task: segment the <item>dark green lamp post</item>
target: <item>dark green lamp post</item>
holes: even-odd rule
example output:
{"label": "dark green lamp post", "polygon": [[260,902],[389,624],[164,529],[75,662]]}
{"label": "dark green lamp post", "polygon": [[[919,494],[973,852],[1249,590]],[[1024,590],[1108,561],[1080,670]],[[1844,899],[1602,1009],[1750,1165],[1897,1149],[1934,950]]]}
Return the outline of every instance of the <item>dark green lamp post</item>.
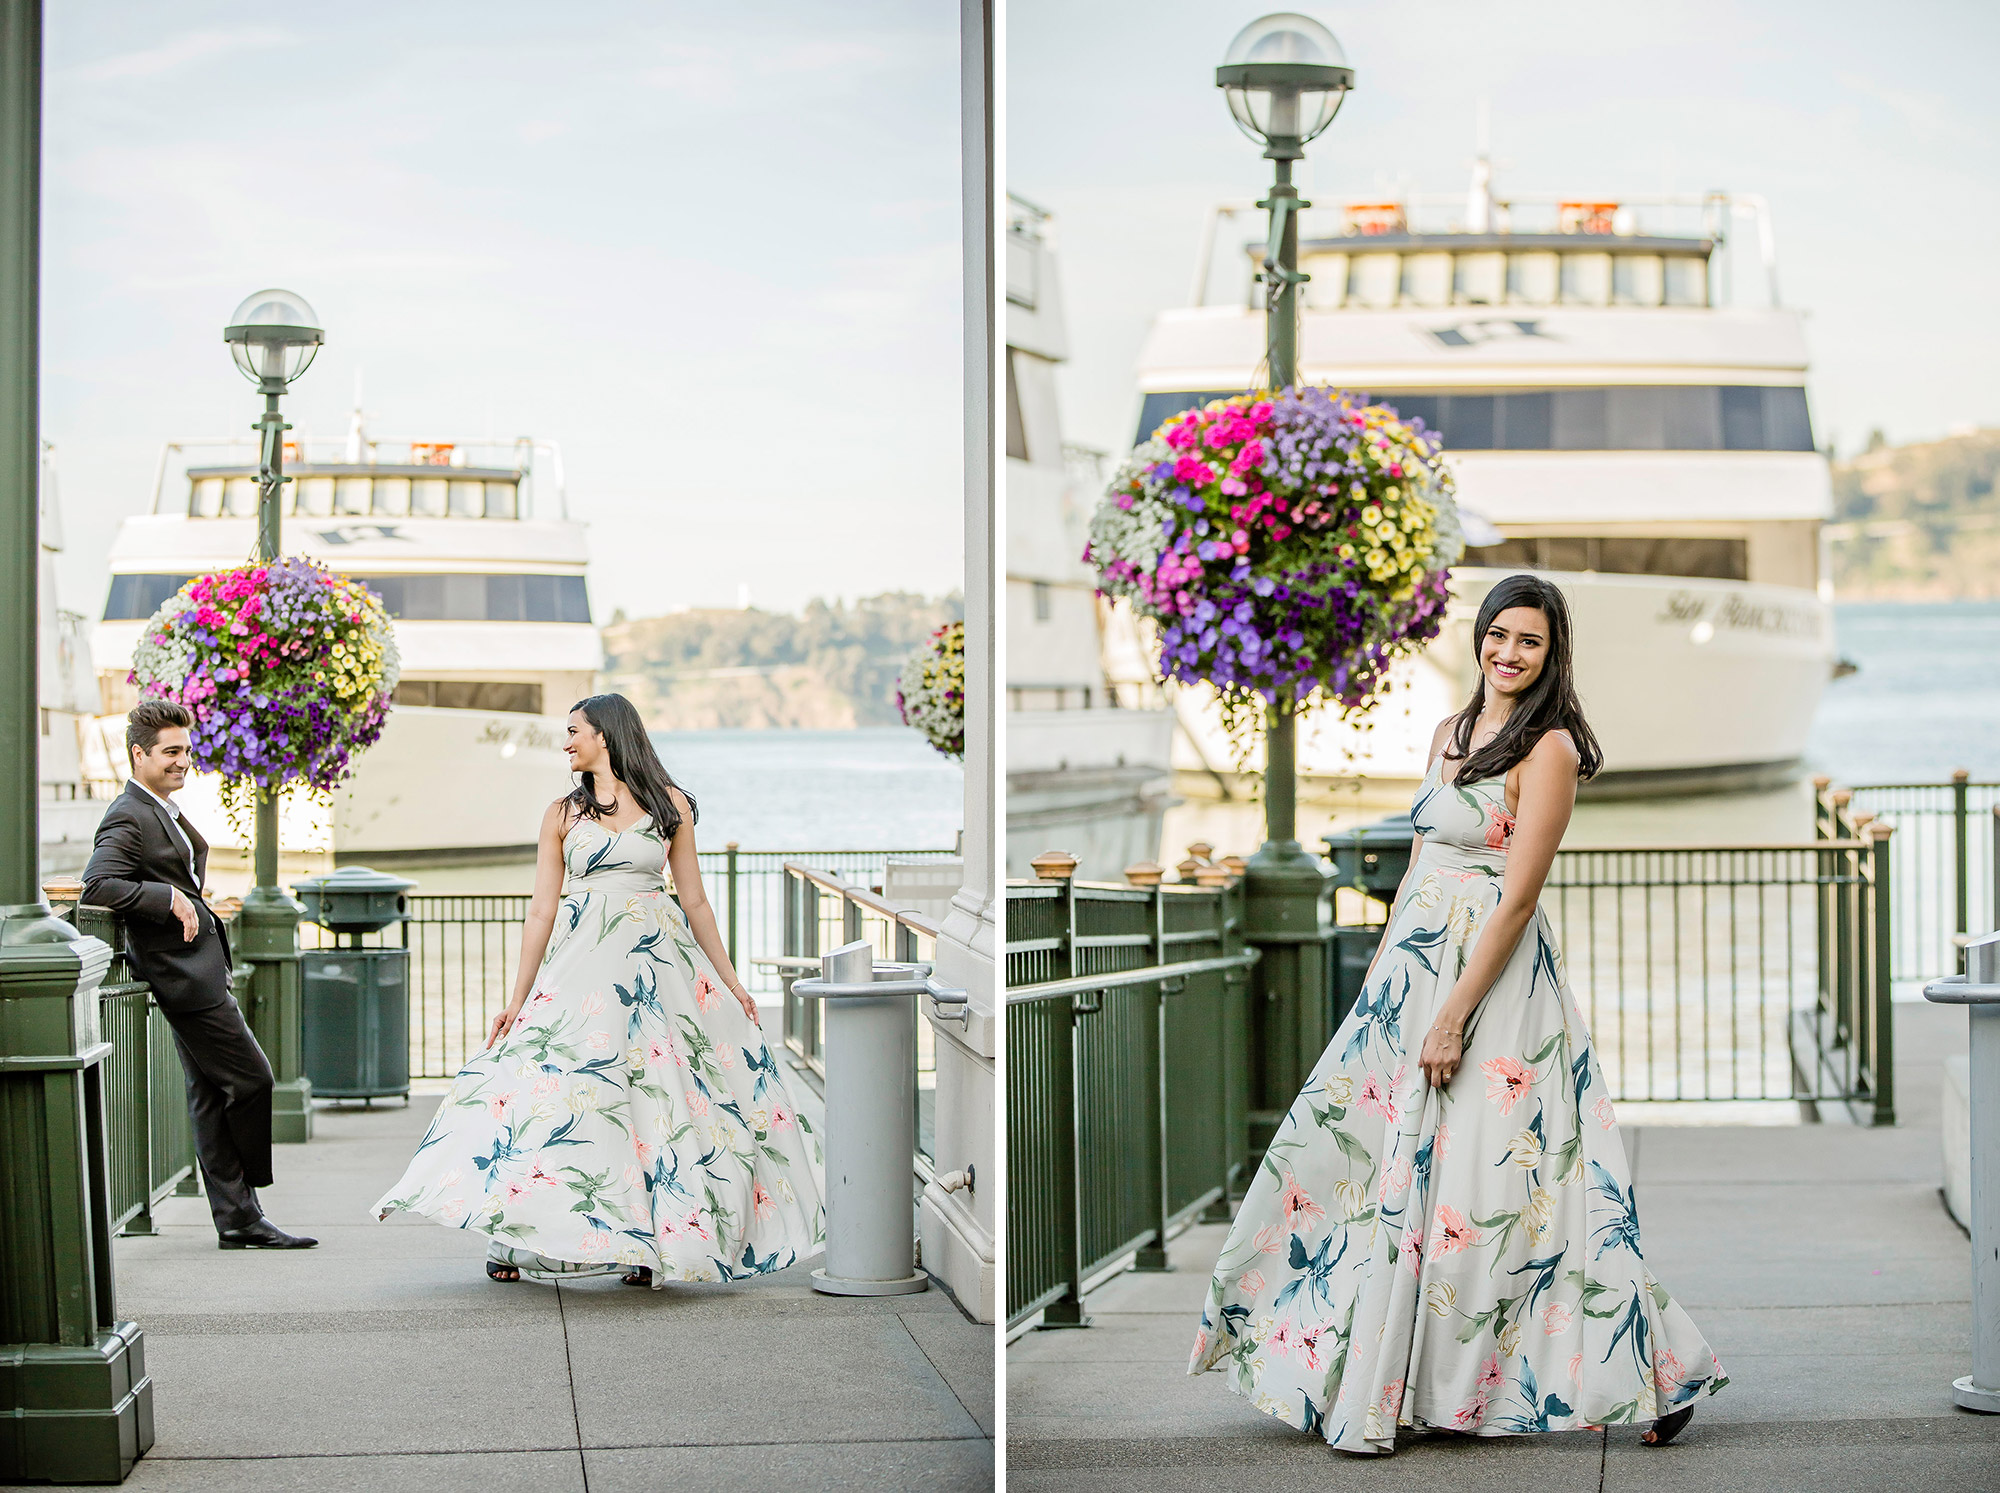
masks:
{"label": "dark green lamp post", "polygon": [[[1261,994],[1251,1107],[1253,1147],[1261,1148],[1331,1034],[1326,962],[1332,956],[1323,871],[1296,839],[1296,700],[1283,695],[1266,702],[1266,840],[1247,865],[1245,936],[1264,951],[1255,975]],[[1215,76],[1236,122],[1274,164],[1275,176],[1268,200],[1269,230],[1260,279],[1266,293],[1268,383],[1278,390],[1298,383],[1298,287],[1308,278],[1298,271],[1298,214],[1305,206],[1292,181],[1292,163],[1303,157],[1305,145],[1328,127],[1355,79],[1339,43],[1326,27],[1304,15],[1279,12],[1254,21],[1237,34]]]}
{"label": "dark green lamp post", "polygon": [[[275,1071],[273,1138],[280,1142],[305,1142],[312,1133],[311,1087],[302,1069],[302,964],[297,936],[302,906],[279,886],[279,798],[260,793],[255,810],[254,887],[245,898],[236,925],[235,954],[252,962],[251,1008],[246,1017]],[[254,427],[261,434],[257,554],[260,562],[276,561],[281,552],[281,504],[285,424],[279,410],[279,400],[310,365],[325,337],[317,316],[306,300],[286,290],[257,291],[238,306],[223,334],[240,371],[256,385],[266,401],[263,416]]]}

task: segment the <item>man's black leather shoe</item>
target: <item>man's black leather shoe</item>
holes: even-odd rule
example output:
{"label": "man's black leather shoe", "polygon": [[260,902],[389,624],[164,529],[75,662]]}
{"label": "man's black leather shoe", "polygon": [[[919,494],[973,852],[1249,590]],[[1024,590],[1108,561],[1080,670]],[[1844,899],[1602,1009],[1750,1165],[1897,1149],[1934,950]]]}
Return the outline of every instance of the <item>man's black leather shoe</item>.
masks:
{"label": "man's black leather shoe", "polygon": [[260,1219],[247,1227],[218,1232],[218,1247],[225,1250],[254,1248],[271,1249],[294,1249],[315,1247],[318,1242],[315,1238],[290,1235],[277,1228],[266,1219]]}

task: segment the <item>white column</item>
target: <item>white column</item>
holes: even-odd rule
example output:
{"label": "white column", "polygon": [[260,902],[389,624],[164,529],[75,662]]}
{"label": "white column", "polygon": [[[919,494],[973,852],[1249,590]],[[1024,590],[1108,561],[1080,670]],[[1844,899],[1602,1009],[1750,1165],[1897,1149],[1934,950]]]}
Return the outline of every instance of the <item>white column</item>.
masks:
{"label": "white column", "polygon": [[998,748],[995,703],[998,629],[994,461],[996,187],[993,124],[993,45],[991,0],[961,0],[964,330],[964,583],[966,626],[964,880],[939,933],[936,963],[940,982],[969,992],[965,1021],[941,1020],[926,1002],[936,1036],[935,1164],[939,1176],[974,1168],[975,1185],[947,1193],[933,1181],[922,1198],[921,1233],[924,1266],[984,1323],[996,1320],[996,1202],[1002,1181],[996,1137],[996,1058],[1002,1026],[994,979],[998,947],[996,857]]}

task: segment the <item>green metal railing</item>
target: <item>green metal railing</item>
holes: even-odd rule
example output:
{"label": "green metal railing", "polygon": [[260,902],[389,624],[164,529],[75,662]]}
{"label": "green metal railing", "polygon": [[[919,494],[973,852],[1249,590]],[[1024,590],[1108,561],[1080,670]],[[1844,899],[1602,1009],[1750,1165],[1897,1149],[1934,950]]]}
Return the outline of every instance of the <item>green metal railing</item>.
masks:
{"label": "green metal railing", "polygon": [[[878,962],[935,961],[938,927],[931,919],[911,911],[894,908],[877,895],[831,871],[793,861],[783,864],[782,954],[757,960],[782,983],[783,1041],[822,1081],[825,1073],[821,1002],[792,994],[792,984],[800,976],[819,973],[821,954],[858,940],[870,941]],[[934,1155],[936,1081],[934,1032],[928,1021],[917,1021],[918,1152],[927,1167]]]}
{"label": "green metal railing", "polygon": [[[107,909],[68,902],[55,904],[80,931],[103,940],[114,949],[111,967],[98,993],[101,1037],[113,1046],[103,1070],[104,1120],[111,1229],[133,1234],[154,1234],[153,1207],[168,1194],[192,1195],[196,1190],[194,1144],[186,1105],[184,1077],[170,1026],[152,999],[149,987],[134,978],[125,952],[123,924]],[[243,999],[251,973],[245,965],[235,981],[237,997]]]}
{"label": "green metal railing", "polygon": [[1894,978],[1899,981],[1925,981],[1960,970],[1962,961],[1953,937],[1984,930],[1989,915],[2000,919],[1995,861],[2000,842],[1995,833],[1995,815],[2000,812],[2000,783],[1975,782],[1961,769],[1949,783],[1860,785],[1831,792],[1828,779],[1816,779],[1816,830],[1829,835],[1838,813],[1895,827]]}
{"label": "green metal railing", "polygon": [[1163,1269],[1169,1232],[1207,1207],[1223,1205],[1248,1168],[1249,1043],[1248,972],[1258,954],[1242,946],[1242,885],[1122,887],[1065,881],[1009,884],[1007,895],[1008,1325],[1042,1312],[1044,1325],[1083,1325],[1082,1298],[1088,1279],[1130,1254],[1140,1269]]}
{"label": "green metal railing", "polygon": [[[411,894],[406,921],[357,940],[362,947],[402,946],[411,952],[409,1029],[412,1078],[451,1078],[483,1045],[492,1017],[508,1000],[519,964],[522,926],[530,899],[525,893],[436,895]],[[951,850],[748,852],[732,847],[699,855],[703,881],[730,956],[754,995],[779,996],[787,990],[778,966],[760,955],[784,944],[786,863],[803,862],[851,877],[880,877],[888,860],[949,860]],[[339,937],[313,924],[300,925],[302,948],[335,948]]]}

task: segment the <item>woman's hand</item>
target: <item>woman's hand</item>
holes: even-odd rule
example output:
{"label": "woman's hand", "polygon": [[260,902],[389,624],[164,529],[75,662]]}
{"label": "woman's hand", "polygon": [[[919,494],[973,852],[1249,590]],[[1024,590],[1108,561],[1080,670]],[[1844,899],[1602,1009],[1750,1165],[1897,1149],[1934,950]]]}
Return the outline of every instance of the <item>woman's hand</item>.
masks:
{"label": "woman's hand", "polygon": [[491,1024],[485,1047],[490,1050],[511,1028],[518,1017],[520,1006],[511,1004],[496,1014]]}
{"label": "woman's hand", "polygon": [[1463,1061],[1463,1033],[1441,1020],[1433,1024],[1425,1038],[1420,1057],[1420,1066],[1431,1086],[1440,1089],[1447,1085]]}
{"label": "woman's hand", "polygon": [[739,982],[730,987],[731,993],[736,999],[753,1026],[761,1026],[756,1004],[744,986]]}

